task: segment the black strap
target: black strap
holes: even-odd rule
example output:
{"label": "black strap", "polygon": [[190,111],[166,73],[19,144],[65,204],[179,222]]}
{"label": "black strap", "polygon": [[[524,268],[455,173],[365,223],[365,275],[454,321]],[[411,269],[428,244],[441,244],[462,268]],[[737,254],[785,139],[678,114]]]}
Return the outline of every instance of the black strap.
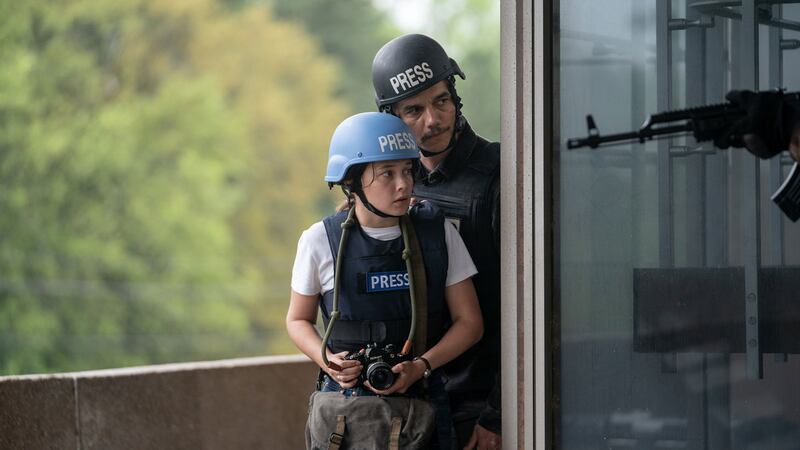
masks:
{"label": "black strap", "polygon": [[351,320],[339,319],[331,334],[329,343],[333,349],[338,344],[361,344],[365,345],[373,343],[382,344],[392,343],[393,344],[402,343],[407,336],[410,325],[410,319],[404,319],[381,321],[359,320]]}
{"label": "black strap", "polygon": [[318,372],[318,374],[316,384],[316,389],[317,391],[321,391],[327,374],[320,368]]}

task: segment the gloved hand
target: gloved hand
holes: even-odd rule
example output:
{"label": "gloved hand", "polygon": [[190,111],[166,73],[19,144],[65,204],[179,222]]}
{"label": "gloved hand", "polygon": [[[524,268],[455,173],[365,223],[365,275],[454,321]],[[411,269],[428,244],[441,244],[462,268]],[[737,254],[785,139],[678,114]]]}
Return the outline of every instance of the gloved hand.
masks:
{"label": "gloved hand", "polygon": [[736,121],[726,130],[714,139],[714,143],[718,148],[739,147],[745,147],[752,153],[762,159],[770,158],[789,148],[789,144],[795,124],[800,122],[800,113],[797,106],[789,103],[781,92],[775,91],[756,92],[744,90],[732,90],[726,95],[726,99],[746,111],[746,116]]}

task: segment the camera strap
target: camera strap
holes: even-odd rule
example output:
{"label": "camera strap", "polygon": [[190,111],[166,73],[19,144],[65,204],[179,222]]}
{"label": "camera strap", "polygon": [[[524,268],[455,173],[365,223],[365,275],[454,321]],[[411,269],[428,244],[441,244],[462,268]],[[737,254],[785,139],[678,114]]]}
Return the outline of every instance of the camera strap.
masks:
{"label": "camera strap", "polygon": [[414,344],[414,354],[418,356],[423,354],[427,349],[427,281],[423,255],[413,223],[408,215],[403,215],[400,219],[401,232],[404,238],[405,249],[403,254],[410,277],[411,282],[409,286],[410,299],[416,311],[416,321],[413,339]]}
{"label": "camera strap", "polygon": [[354,207],[349,210],[346,220],[341,225],[342,229],[334,273],[333,309],[322,339],[321,352],[322,360],[327,366],[336,370],[342,370],[342,368],[328,359],[327,354],[327,348],[329,340],[335,324],[340,315],[338,307],[341,270],[344,249],[346,245],[346,241],[349,230],[355,223],[355,209]]}
{"label": "camera strap", "polygon": [[[412,314],[411,323],[406,342],[400,354],[408,355],[412,350],[412,343],[417,343],[414,349],[417,355],[422,355],[427,348],[427,282],[422,252],[413,223],[406,213],[399,218],[399,222],[404,243],[402,257],[406,264],[406,268],[409,276],[409,291]],[[334,274],[333,308],[322,339],[321,354],[323,362],[329,367],[339,370],[342,368],[327,359],[327,346],[336,322],[339,318],[340,313],[338,307],[342,255],[348,232],[355,222],[355,208],[351,208],[345,221],[341,224],[342,230]]]}

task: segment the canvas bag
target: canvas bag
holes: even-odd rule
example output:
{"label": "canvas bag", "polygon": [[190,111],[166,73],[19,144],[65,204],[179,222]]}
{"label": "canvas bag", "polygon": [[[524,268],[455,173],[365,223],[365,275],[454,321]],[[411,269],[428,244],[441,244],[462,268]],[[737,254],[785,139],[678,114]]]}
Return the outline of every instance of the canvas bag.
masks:
{"label": "canvas bag", "polygon": [[324,392],[316,391],[311,394],[309,401],[309,415],[306,427],[306,448],[310,450],[414,450],[427,448],[434,432],[435,411],[432,405],[426,400],[399,396],[395,397],[365,396],[346,397],[340,392]]}

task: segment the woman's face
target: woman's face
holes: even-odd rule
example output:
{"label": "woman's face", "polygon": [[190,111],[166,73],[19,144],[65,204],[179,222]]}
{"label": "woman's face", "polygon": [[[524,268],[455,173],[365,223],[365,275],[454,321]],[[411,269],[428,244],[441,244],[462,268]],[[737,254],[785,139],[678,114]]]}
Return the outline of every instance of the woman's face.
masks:
{"label": "woman's face", "polygon": [[363,191],[366,197],[375,208],[389,215],[398,216],[405,214],[409,207],[413,185],[412,161],[409,159],[370,163],[362,175]]}

